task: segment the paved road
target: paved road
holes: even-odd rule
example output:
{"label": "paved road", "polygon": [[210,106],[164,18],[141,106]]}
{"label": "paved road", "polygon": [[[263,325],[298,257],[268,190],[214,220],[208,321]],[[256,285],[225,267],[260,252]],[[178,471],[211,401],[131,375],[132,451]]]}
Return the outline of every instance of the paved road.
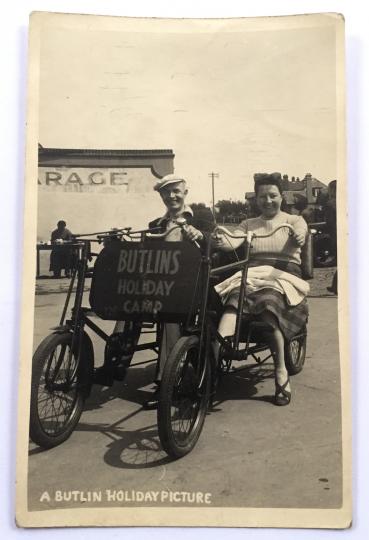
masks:
{"label": "paved road", "polygon": [[[116,383],[112,388],[95,387],[77,428],[69,440],[59,447],[42,452],[31,442],[29,462],[29,510],[57,507],[102,505],[100,501],[54,501],[55,490],[65,491],[65,497],[81,497],[68,492],[78,490],[88,497],[88,493],[108,493],[125,498],[124,502],[117,501],[104,502],[105,506],[134,505],[131,492],[165,491],[208,492],[213,506],[320,508],[335,508],[341,506],[341,434],[340,381],[337,336],[337,299],[333,298],[310,298],[310,315],[306,365],[303,371],[292,379],[293,399],[288,407],[276,407],[271,403],[274,387],[270,360],[262,366],[249,362],[244,370],[233,373],[225,378],[219,391],[215,408],[207,417],[202,435],[193,453],[178,461],[171,462],[161,450],[157,434],[155,411],[144,411],[140,405],[148,396],[152,386],[154,363],[132,366],[124,383]],[[58,319],[64,294],[45,294],[36,296],[35,347]],[[134,363],[152,359],[154,354],[146,351],[136,354]],[[94,340],[96,357],[99,363],[102,357],[102,343]],[[50,493],[51,501],[39,502],[44,491]],[[113,324],[104,321],[101,325],[108,331]]]}

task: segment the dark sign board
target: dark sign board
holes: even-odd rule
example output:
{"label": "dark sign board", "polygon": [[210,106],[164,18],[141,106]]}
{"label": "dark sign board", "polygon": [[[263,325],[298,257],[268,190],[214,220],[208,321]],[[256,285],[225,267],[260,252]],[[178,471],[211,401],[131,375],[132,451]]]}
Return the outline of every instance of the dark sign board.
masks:
{"label": "dark sign board", "polygon": [[113,242],[102,250],[95,263],[90,295],[90,303],[93,310],[101,318],[110,320],[177,321],[185,319],[193,304],[197,280],[200,269],[201,255],[199,248],[192,243],[186,242],[147,241],[143,243],[135,242]]}

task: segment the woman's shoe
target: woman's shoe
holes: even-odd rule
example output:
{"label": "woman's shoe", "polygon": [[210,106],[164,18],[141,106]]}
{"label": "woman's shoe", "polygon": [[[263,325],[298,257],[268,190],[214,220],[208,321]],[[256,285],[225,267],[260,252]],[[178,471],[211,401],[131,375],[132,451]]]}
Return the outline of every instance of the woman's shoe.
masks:
{"label": "woman's shoe", "polygon": [[282,385],[280,385],[275,379],[275,404],[279,406],[284,406],[289,404],[291,400],[291,391],[287,390],[286,388],[289,383],[289,378],[288,376],[286,382]]}

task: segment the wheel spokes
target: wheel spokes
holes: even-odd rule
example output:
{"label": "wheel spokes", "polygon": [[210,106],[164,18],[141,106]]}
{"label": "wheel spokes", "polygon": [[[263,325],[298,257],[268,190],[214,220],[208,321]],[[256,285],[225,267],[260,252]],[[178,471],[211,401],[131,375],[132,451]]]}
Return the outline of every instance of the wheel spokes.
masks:
{"label": "wheel spokes", "polygon": [[62,344],[54,349],[50,355],[45,369],[41,376],[40,383],[38,389],[38,411],[40,422],[44,431],[51,435],[57,435],[68,422],[74,411],[77,399],[77,380],[69,381],[69,373],[76,373],[76,361],[74,355],[70,355],[70,347],[66,344]]}
{"label": "wheel spokes", "polygon": [[195,372],[195,368],[189,358],[189,354],[183,356],[179,364],[178,368],[172,396],[171,411],[171,417],[172,429],[174,437],[180,442],[185,440],[191,432],[196,422],[201,400],[198,390],[198,378]]}

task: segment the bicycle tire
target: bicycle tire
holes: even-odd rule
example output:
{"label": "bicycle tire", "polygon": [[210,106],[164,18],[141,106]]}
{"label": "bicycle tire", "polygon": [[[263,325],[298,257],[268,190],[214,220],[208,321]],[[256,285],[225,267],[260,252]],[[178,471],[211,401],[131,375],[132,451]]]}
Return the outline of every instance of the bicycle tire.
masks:
{"label": "bicycle tire", "polygon": [[185,456],[193,449],[197,442],[202,430],[209,402],[211,376],[209,365],[207,365],[202,385],[199,392],[198,385],[199,381],[196,372],[196,363],[198,358],[199,342],[198,336],[186,336],[179,339],[175,345],[166,363],[160,387],[159,403],[157,413],[159,437],[163,448],[169,456],[175,459]]}
{"label": "bicycle tire", "polygon": [[294,338],[290,341],[285,343],[285,362],[287,370],[290,375],[294,375],[300,373],[302,370],[305,362],[306,354],[306,345],[307,337],[305,333],[296,338]]}
{"label": "bicycle tire", "polygon": [[[72,341],[72,332],[67,332],[50,334],[41,342],[34,354],[32,364],[31,398],[30,403],[30,437],[33,442],[45,449],[54,447],[62,443],[69,438],[78,423],[83,410],[85,399],[88,395],[92,384],[93,364],[93,349],[91,341],[87,334],[83,334],[83,344],[79,364],[75,370],[76,350],[72,353],[72,369],[75,373],[74,379],[68,385],[66,380],[67,366],[64,361],[68,356]],[[64,354],[58,372],[55,372],[56,362],[61,358],[60,354]],[[63,405],[65,405],[65,410],[63,413]],[[57,356],[58,349],[60,349],[59,355]]]}

